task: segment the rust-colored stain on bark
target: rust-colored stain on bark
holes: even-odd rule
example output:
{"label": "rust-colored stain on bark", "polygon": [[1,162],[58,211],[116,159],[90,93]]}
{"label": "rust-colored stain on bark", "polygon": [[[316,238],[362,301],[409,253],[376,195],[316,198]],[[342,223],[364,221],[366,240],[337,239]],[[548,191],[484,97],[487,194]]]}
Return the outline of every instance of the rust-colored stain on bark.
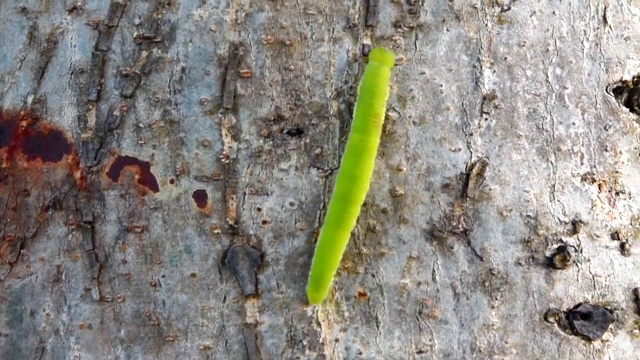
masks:
{"label": "rust-colored stain on bark", "polygon": [[4,220],[3,232],[0,238],[0,280],[4,279],[11,272],[12,266],[18,260],[23,248],[40,224],[47,220],[50,214],[63,208],[64,198],[69,190],[74,187],[81,191],[86,191],[86,178],[73,143],[64,131],[28,109],[16,110],[0,108],[0,203],[5,204],[0,209],[0,215]]}
{"label": "rust-colored stain on bark", "polygon": [[78,188],[83,191],[86,187],[86,181],[84,172],[80,167],[78,156],[71,142],[63,131],[43,120],[37,115],[27,110],[13,111],[0,108],[0,157],[2,161],[0,165],[4,176],[10,176],[14,179],[22,178],[29,184],[36,185],[33,189],[37,189],[37,180],[43,177],[43,167],[65,169],[67,174],[73,177]]}
{"label": "rust-colored stain on bark", "polygon": [[14,112],[8,111],[0,108],[0,147],[3,157],[3,167],[7,167],[7,163],[11,161],[26,162],[33,162],[43,164],[54,164],[63,160],[66,156],[71,157],[73,155],[73,148],[71,143],[67,138],[63,131],[45,122],[41,121],[39,116],[33,114],[25,110]]}
{"label": "rust-colored stain on bark", "polygon": [[39,160],[43,163],[56,163],[60,161],[67,155],[71,155],[72,151],[72,145],[61,130],[57,129],[46,123],[39,122],[39,117],[24,111],[13,114],[9,112],[2,111],[0,114],[0,148],[5,148],[5,161],[12,158],[23,157],[30,162]]}
{"label": "rust-colored stain on bark", "polygon": [[159,193],[159,185],[155,176],[151,171],[151,165],[149,161],[145,161],[129,155],[121,155],[113,159],[107,168],[108,169],[105,174],[112,182],[118,183],[120,180],[125,170],[129,170],[134,172],[136,181],[139,185],[155,193]]}

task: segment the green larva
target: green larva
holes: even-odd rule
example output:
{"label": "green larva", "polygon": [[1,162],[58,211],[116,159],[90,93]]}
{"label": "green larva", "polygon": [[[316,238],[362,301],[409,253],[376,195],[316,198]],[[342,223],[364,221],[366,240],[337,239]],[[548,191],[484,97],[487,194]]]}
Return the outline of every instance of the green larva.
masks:
{"label": "green larva", "polygon": [[381,48],[373,48],[369,55],[369,60],[358,88],[358,94],[351,127],[332,195],[316,246],[306,291],[309,302],[316,305],[321,303],[326,298],[355,224],[368,191],[381,134],[389,91],[389,78],[396,58],[391,51]]}

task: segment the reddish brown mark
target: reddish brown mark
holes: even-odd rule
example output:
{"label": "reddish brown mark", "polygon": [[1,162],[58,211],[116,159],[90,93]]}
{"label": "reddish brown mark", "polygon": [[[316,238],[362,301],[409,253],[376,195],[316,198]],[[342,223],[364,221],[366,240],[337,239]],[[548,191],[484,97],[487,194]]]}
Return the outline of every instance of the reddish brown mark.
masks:
{"label": "reddish brown mark", "polygon": [[23,155],[27,161],[34,161],[39,160],[43,163],[56,163],[62,160],[65,155],[71,155],[73,150],[71,144],[62,131],[46,123],[41,122],[39,117],[23,110],[17,113],[13,113],[4,111],[0,111],[0,148],[6,148],[5,161],[14,159]]}
{"label": "reddish brown mark", "polygon": [[207,207],[208,203],[208,194],[206,190],[204,189],[197,189],[192,192],[192,198],[199,209],[204,209]]}
{"label": "reddish brown mark", "polygon": [[106,175],[110,180],[116,183],[120,180],[122,173],[125,169],[129,169],[135,172],[137,183],[142,186],[155,193],[159,193],[159,185],[155,176],[151,171],[151,165],[149,161],[145,161],[129,155],[121,155],[116,157],[108,168]]}
{"label": "reddish brown mark", "polygon": [[9,274],[18,278],[27,274],[29,267],[11,267],[13,263],[18,261],[22,248],[39,226],[48,219],[52,209],[58,210],[65,206],[64,196],[59,191],[67,186],[69,178],[74,179],[76,188],[81,191],[86,191],[86,177],[79,160],[78,154],[72,142],[64,131],[29,110],[13,110],[0,108],[0,202],[5,204],[0,210],[0,216],[3,220],[3,230],[0,236],[0,281]]}
{"label": "reddish brown mark", "polygon": [[26,110],[12,111],[0,108],[0,155],[2,159],[2,167],[8,169],[12,164],[16,164],[25,177],[34,179],[25,173],[33,171],[40,175],[42,166],[67,166],[69,174],[73,176],[79,189],[83,190],[87,187],[84,172],[80,167],[78,156],[73,146],[63,131],[44,121],[37,115]]}

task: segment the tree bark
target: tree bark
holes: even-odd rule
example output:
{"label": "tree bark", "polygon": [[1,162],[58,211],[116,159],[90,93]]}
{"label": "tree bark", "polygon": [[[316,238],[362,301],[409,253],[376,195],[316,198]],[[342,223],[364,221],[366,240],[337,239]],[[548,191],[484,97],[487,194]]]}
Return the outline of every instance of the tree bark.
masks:
{"label": "tree bark", "polygon": [[[165,359],[190,358],[233,359],[517,359],[640,358],[640,319],[639,266],[639,158],[640,60],[640,9],[630,1],[327,1],[63,1],[0,1],[0,107],[0,215],[0,359]],[[385,126],[371,187],[329,298],[319,307],[307,306],[305,287],[314,247],[343,148],[366,50],[371,44],[391,49],[397,54]]]}

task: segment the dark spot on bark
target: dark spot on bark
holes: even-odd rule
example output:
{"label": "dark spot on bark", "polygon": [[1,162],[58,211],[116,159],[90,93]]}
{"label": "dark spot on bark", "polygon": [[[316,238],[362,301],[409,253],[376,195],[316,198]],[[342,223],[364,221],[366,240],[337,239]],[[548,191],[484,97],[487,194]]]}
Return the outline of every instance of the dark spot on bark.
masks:
{"label": "dark spot on bark", "polygon": [[175,185],[176,184],[176,180],[174,178],[170,178],[169,180],[169,184],[171,185]]}
{"label": "dark spot on bark", "polygon": [[33,131],[26,133],[23,139],[21,150],[26,157],[28,161],[33,161],[37,159],[41,159],[43,163],[47,162],[52,163],[58,162],[63,159],[64,156],[70,154],[72,149],[70,144],[64,135],[60,130],[44,128],[47,130]]}
{"label": "dark spot on bark", "polygon": [[[29,187],[38,190],[38,180],[51,175],[52,173],[44,173],[42,167],[61,167],[67,170],[66,176],[71,176],[75,179],[76,185],[79,189],[84,189],[86,185],[84,172],[80,165],[77,153],[63,131],[43,120],[30,110],[13,111],[0,108],[0,159],[4,162],[6,169],[0,176],[0,182],[5,182],[6,178],[11,178],[14,183],[33,184]],[[52,179],[48,179],[50,184]]]}
{"label": "dark spot on bark", "polygon": [[552,268],[557,270],[561,270],[566,269],[571,265],[572,261],[572,255],[568,245],[559,245],[554,251],[551,255],[547,257],[547,265]]}
{"label": "dark spot on bark", "polygon": [[636,308],[635,310],[636,314],[640,316],[640,287],[637,287],[633,289],[632,292],[634,299],[634,303]]}
{"label": "dark spot on bark", "polygon": [[371,51],[372,47],[370,44],[363,44],[362,47],[362,55],[366,57],[368,57]]}
{"label": "dark spot on bark", "polygon": [[8,147],[15,137],[18,130],[18,122],[14,120],[9,119],[5,119],[2,111],[0,111],[0,148]]}
{"label": "dark spot on bark", "polygon": [[285,134],[293,138],[300,137],[304,134],[304,130],[302,128],[298,127],[294,127],[285,131]]}
{"label": "dark spot on bark", "polygon": [[640,74],[633,77],[631,81],[627,80],[622,80],[609,86],[607,90],[617,101],[621,105],[627,108],[632,114],[640,115]]}
{"label": "dark spot on bark", "polygon": [[116,183],[119,181],[123,171],[127,168],[131,169],[135,172],[136,178],[138,184],[155,193],[159,193],[159,185],[155,176],[151,171],[151,166],[150,162],[141,160],[132,156],[125,155],[123,156],[119,156],[112,162],[105,175],[112,181]]}
{"label": "dark spot on bark", "polygon": [[298,205],[297,201],[293,200],[288,200],[287,203],[287,207],[288,207],[293,210],[297,209]]}
{"label": "dark spot on bark", "polygon": [[39,159],[44,163],[56,163],[62,160],[64,156],[72,154],[72,146],[70,142],[62,131],[46,123],[41,123],[38,116],[24,110],[17,112],[8,112],[0,108],[0,149],[6,148],[6,159],[11,160],[20,154],[24,155],[27,161],[34,161]]}
{"label": "dark spot on bark", "polygon": [[204,189],[197,189],[192,192],[192,198],[199,209],[203,209],[207,207],[208,203],[208,194],[206,190]]}
{"label": "dark spot on bark", "polygon": [[615,322],[615,319],[612,313],[604,307],[587,303],[580,303],[567,312],[565,316],[574,334],[593,341],[601,338],[608,329],[611,324]]}
{"label": "dark spot on bark", "polygon": [[623,81],[618,83],[617,83],[613,86],[610,88],[610,92],[615,98],[619,98],[623,96],[626,92],[627,87],[628,85]]}
{"label": "dark spot on bark", "polygon": [[626,241],[622,241],[620,244],[620,251],[623,256],[627,257],[631,256],[631,248],[630,243]]}
{"label": "dark spot on bark", "polygon": [[241,245],[229,247],[225,257],[225,265],[235,277],[241,288],[245,296],[258,295],[256,272],[262,262],[260,252],[253,247]]}

